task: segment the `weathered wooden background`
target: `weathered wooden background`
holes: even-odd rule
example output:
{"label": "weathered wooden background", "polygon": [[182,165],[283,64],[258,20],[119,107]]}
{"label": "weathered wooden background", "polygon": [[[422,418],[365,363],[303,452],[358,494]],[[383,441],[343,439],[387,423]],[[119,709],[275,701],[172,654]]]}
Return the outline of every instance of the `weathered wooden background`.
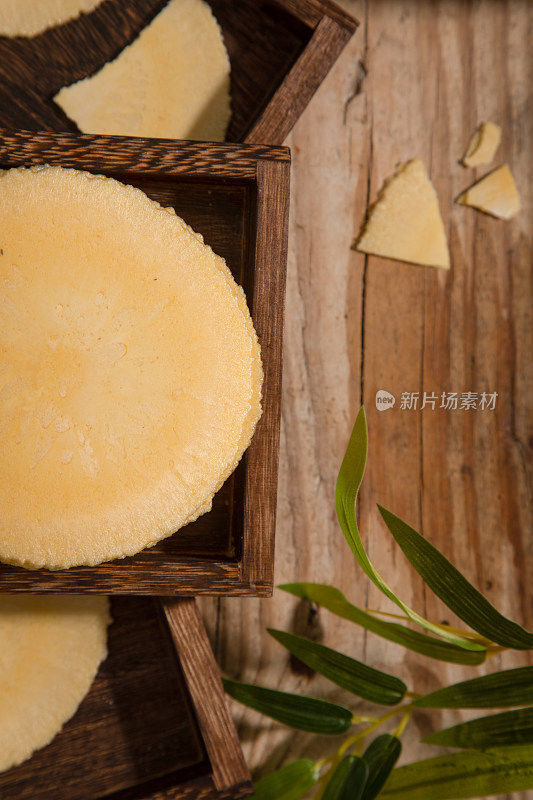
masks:
{"label": "weathered wooden background", "polygon": [[[355,563],[336,522],[333,500],[336,476],[356,413],[364,402],[369,426],[369,460],[359,508],[360,526],[371,558],[403,599],[437,621],[452,618],[414,574],[380,521],[376,501],[395,512],[431,539],[504,612],[526,626],[533,627],[532,583],[533,313],[532,239],[533,135],[533,5],[527,0],[442,0],[341,0],[341,5],[362,24],[289,137],[293,160],[275,582],[303,580],[336,584],[357,605],[394,610],[368,581]],[[221,669],[230,677],[341,700],[348,698],[321,679],[294,671],[284,650],[265,633],[267,625],[307,634],[403,678],[413,690],[424,692],[473,675],[465,669],[421,658],[277,591],[271,600],[203,600],[202,608]],[[365,257],[352,249],[367,207],[398,163],[417,156],[425,161],[438,194],[453,261],[450,272]],[[471,133],[482,119],[501,124],[504,138],[493,165],[509,162],[524,202],[521,214],[508,223],[453,204],[455,196],[491,167],[467,170],[458,163]],[[338,743],[294,733],[232,703],[247,760],[257,777],[302,754],[320,755]],[[495,410],[400,409],[403,392],[470,392],[498,392]],[[453,724],[459,713],[415,714],[405,733],[404,762],[437,752],[416,742],[436,725]],[[377,389],[387,389],[398,399],[392,411],[377,412],[374,399]],[[480,671],[527,663],[526,659],[504,653]],[[513,798],[533,797],[533,793],[514,793]]]}

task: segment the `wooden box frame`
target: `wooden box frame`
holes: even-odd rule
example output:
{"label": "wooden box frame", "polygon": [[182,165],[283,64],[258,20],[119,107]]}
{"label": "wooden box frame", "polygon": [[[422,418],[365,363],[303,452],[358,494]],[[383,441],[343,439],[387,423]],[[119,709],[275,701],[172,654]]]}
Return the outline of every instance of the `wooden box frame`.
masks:
{"label": "wooden box frame", "polygon": [[[253,789],[204,626],[193,598],[168,598],[162,608],[155,598],[117,598],[112,601],[112,611],[118,611],[118,632],[110,635],[109,668],[104,662],[89,693],[74,716],[50,744],[38,751],[26,762],[0,774],[0,796],[5,800],[83,800],[86,792],[94,800],[102,796],[109,800],[234,800],[252,795]],[[146,647],[159,637],[163,642],[164,679],[175,699],[163,693],[163,687],[152,688],[157,679],[156,647],[152,656],[146,657]],[[157,695],[157,712],[136,718],[138,693],[146,683]],[[167,702],[173,713],[162,713],[169,728],[162,732],[157,729],[158,714]],[[113,645],[126,642],[125,653],[113,653]],[[122,747],[121,728],[132,733]],[[174,742],[183,748],[179,755],[173,752]],[[139,698],[144,709],[148,700]],[[130,665],[135,677],[128,676]]]}
{"label": "wooden box frame", "polygon": [[[357,22],[330,0],[209,0],[223,33],[231,64],[232,117],[226,139],[233,142],[281,144],[288,134],[357,27]],[[120,52],[165,4],[166,0],[106,0],[92,12],[30,39],[0,37],[0,126],[13,129],[75,131],[76,127],[52,101],[60,88],[95,72]]]}
{"label": "wooden box frame", "polygon": [[211,144],[119,137],[0,131],[0,169],[48,163],[109,175],[138,186],[165,205],[174,205],[179,214],[206,236],[206,241],[227,258],[228,265],[245,289],[262,350],[264,376],[263,393],[263,413],[250,446],[237,469],[216,496],[213,510],[171,537],[137,555],[91,567],[76,567],[59,571],[31,570],[0,564],[0,589],[4,592],[26,591],[113,594],[202,595],[241,595],[268,596],[272,590],[280,410],[283,315],[287,243],[290,157],[287,148],[252,145]]}

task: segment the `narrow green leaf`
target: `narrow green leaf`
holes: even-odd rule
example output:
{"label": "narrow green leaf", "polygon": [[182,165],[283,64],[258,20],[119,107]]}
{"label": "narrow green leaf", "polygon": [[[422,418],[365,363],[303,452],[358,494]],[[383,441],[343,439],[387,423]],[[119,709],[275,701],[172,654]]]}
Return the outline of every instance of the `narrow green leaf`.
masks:
{"label": "narrow green leaf", "polygon": [[391,775],[380,795],[383,800],[463,800],[518,791],[526,791],[533,788],[533,749],[529,745],[499,748],[483,751],[470,751],[455,753],[417,762],[395,769]]}
{"label": "narrow green leaf", "polygon": [[367,576],[384,594],[404,611],[410,619],[438,636],[442,637],[467,650],[477,651],[485,649],[482,645],[467,639],[449,630],[445,630],[427,620],[401,601],[372,565],[366,553],[360,536],[355,513],[355,504],[364,473],[367,454],[367,429],[364,408],[361,408],[355,422],[346,452],[339,473],[336,486],[336,507],[338,519],[346,539],[357,561]]}
{"label": "narrow green leaf", "polygon": [[439,550],[416,531],[392,513],[378,505],[381,514],[389,530],[412,565],[435,594],[461,619],[474,630],[490,640],[505,647],[517,649],[533,649],[533,635],[515,622],[506,618],[441,554]]}
{"label": "narrow green leaf", "polygon": [[301,598],[314,602],[340,617],[349,620],[382,637],[428,657],[452,663],[458,663],[468,665],[477,665],[484,661],[486,654],[486,650],[474,651],[468,651],[449,642],[444,641],[410,629],[402,625],[384,621],[350,603],[338,589],[327,585],[307,583],[282,584],[279,588]]}
{"label": "narrow green leaf", "polygon": [[312,788],[319,778],[319,770],[311,759],[300,759],[255,782],[254,788],[255,792],[251,800],[297,800]]}
{"label": "narrow green leaf", "polygon": [[465,681],[437,690],[418,699],[414,702],[414,706],[429,708],[502,708],[516,706],[525,706],[533,704],[533,667],[530,666],[506,670]]}
{"label": "narrow green leaf", "polygon": [[352,726],[352,712],[344,707],[324,700],[302,696],[223,678],[223,684],[227,693],[236,700],[282,723],[294,728],[321,734],[337,734],[345,732]]}
{"label": "narrow green leaf", "polygon": [[375,738],[365,751],[362,757],[368,765],[368,776],[366,785],[361,800],[373,800],[377,797],[385,784],[397,761],[401,753],[402,747],[400,740],[395,736],[391,734],[381,734]]}
{"label": "narrow green leaf", "polygon": [[309,667],[338,685],[354,694],[371,702],[387,705],[393,705],[401,701],[405,694],[407,687],[400,679],[364,664],[335,650],[300,636],[277,630],[268,629],[269,633],[287,649]]}
{"label": "narrow green leaf", "polygon": [[452,747],[467,748],[491,748],[500,746],[526,744],[533,745],[533,708],[524,708],[478,718],[432,734],[424,739],[425,743]]}
{"label": "narrow green leaf", "polygon": [[360,800],[366,783],[368,772],[368,767],[366,763],[362,758],[352,755],[347,755],[341,759],[325,788],[321,800]]}

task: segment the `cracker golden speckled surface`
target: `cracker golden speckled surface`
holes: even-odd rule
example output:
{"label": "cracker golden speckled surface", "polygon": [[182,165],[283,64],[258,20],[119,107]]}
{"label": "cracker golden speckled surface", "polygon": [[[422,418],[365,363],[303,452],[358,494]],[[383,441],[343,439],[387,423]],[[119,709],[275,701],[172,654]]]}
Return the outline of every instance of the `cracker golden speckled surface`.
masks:
{"label": "cracker golden speckled surface", "polygon": [[449,252],[437,196],[423,163],[420,159],[414,159],[401,165],[392,177],[385,182],[374,205],[370,208],[368,218],[356,244],[357,250],[370,254],[411,263],[448,269],[450,265]]}
{"label": "cracker golden speckled surface", "polygon": [[93,683],[100,664],[107,656],[107,630],[110,620],[108,598],[100,596],[77,597],[73,596],[0,595],[0,772],[25,761],[36,750],[48,744],[74,714]]}
{"label": "cracker golden speckled surface", "polygon": [[90,133],[223,141],[230,117],[230,62],[219,26],[206,0],[171,0],[168,4],[127,48],[95,74],[61,89],[54,99],[83,132]]}
{"label": "cracker golden speckled surface", "polygon": [[57,26],[77,17],[82,13],[89,13],[99,5],[102,0],[3,0],[0,4],[0,35],[14,37],[18,36],[31,37],[39,34],[49,28]]}
{"label": "cracker golden speckled surface", "polygon": [[511,171],[508,165],[504,164],[483,177],[459,196],[456,201],[460,205],[470,206],[492,216],[503,219],[510,219],[521,211],[521,202],[519,193]]}
{"label": "cracker golden speckled surface", "polygon": [[249,443],[261,412],[262,369],[259,346],[243,293],[224,262],[178,217],[147,197],[142,191],[110,179],[59,167],[10,170],[0,174],[0,277],[3,287],[0,320],[0,560],[26,567],[56,569],[96,563],[133,554],[169,535],[210,508],[212,497],[235,467]]}

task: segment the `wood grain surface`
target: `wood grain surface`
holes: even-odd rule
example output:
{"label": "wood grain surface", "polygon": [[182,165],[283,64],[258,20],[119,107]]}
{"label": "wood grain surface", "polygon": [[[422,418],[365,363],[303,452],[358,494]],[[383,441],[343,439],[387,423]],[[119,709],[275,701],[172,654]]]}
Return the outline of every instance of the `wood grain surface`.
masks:
{"label": "wood grain surface", "polygon": [[202,739],[211,763],[212,778],[217,789],[221,791],[229,789],[236,784],[242,784],[251,781],[225,698],[224,692],[213,655],[194,598],[173,598],[163,600],[162,605],[166,619],[196,712]]}
{"label": "wood grain surface", "polygon": [[[299,580],[333,583],[358,605],[393,610],[355,565],[335,519],[334,492],[337,473],[357,410],[364,403],[369,421],[369,460],[359,507],[360,527],[371,558],[402,598],[436,621],[454,621],[406,563],[379,519],[376,501],[398,514],[436,544],[499,609],[527,627],[533,628],[532,465],[533,443],[533,282],[532,267],[533,131],[532,64],[533,6],[525,0],[463,2],[459,0],[342,0],[341,6],[362,23],[286,142],[293,150],[276,550],[276,583]],[[355,708],[366,708],[319,678],[297,668],[265,631],[266,625],[303,633],[405,679],[410,689],[422,692],[474,675],[468,669],[426,660],[276,590],[271,600],[201,600],[202,608],[221,669],[233,678],[349,702]],[[363,256],[352,249],[367,207],[398,163],[416,157],[423,158],[437,192],[451,251],[452,266],[448,272]],[[493,166],[509,162],[522,198],[523,210],[513,221],[497,220],[453,203],[459,193],[491,168],[464,169],[458,162],[476,125],[485,119],[501,124],[504,136]],[[307,734],[296,734],[232,703],[247,761],[257,777],[301,755],[319,756],[337,746],[337,740],[319,741]],[[497,392],[495,410],[400,409],[403,392],[450,393]],[[420,737],[463,718],[460,712],[416,713],[405,732],[403,763],[440,752],[418,744]],[[479,669],[480,673],[527,663],[528,656],[505,653]],[[373,399],[380,388],[396,395],[394,409],[378,413]],[[509,798],[532,798],[533,792],[509,794]]]}
{"label": "wood grain surface", "polygon": [[[533,6],[525,0],[340,0],[341,7],[362,23],[287,140],[293,155],[275,581],[306,580],[335,583],[354,603],[391,610],[354,563],[335,520],[334,483],[355,415],[363,402],[368,414],[370,454],[359,510],[362,533],[372,559],[403,598],[436,620],[454,621],[407,566],[379,520],[376,501],[396,512],[437,544],[500,609],[528,627],[533,627],[530,585],[533,577],[531,472],[533,435],[532,302],[532,62]],[[345,694],[297,667],[265,632],[267,625],[306,634],[404,678],[411,688],[423,692],[473,674],[462,668],[423,660],[306,604],[300,604],[277,591],[271,600],[201,600],[201,606],[221,668],[232,677],[346,701]],[[414,157],[423,157],[438,194],[453,259],[449,273],[361,256],[352,249],[368,205],[398,163]],[[457,163],[475,126],[486,118],[503,125],[503,141],[494,165],[509,161],[522,196],[523,212],[512,222],[498,221],[453,204],[453,199],[485,170],[466,170]],[[301,755],[320,756],[338,744],[290,731],[232,704],[247,762],[257,776]],[[498,392],[495,411],[401,410],[402,392]],[[403,762],[430,754],[417,741],[436,727],[454,723],[462,716],[455,712],[417,713],[406,730]],[[396,394],[396,408],[382,414],[375,409],[374,397],[379,388]],[[504,654],[479,672],[525,663],[527,658]],[[38,88],[29,87],[18,96],[17,120],[34,101]],[[66,124],[44,110],[36,118],[39,126],[60,129]],[[290,40],[282,57],[295,58]],[[5,75],[0,108],[9,94]],[[532,798],[528,792],[510,795],[514,800]],[[253,96],[253,81],[249,81],[244,97]]]}
{"label": "wood grain surface", "polygon": [[43,163],[44,157],[51,163],[60,162],[63,166],[135,177],[150,177],[160,180],[178,176],[191,178],[197,182],[238,181],[252,180],[256,177],[258,161],[264,158],[290,164],[290,154],[286,147],[276,147],[258,144],[204,143],[158,139],[147,140],[137,137],[121,137],[97,135],[40,132],[34,135],[31,131],[14,131],[4,128],[0,133],[0,161],[13,166],[30,166]]}

